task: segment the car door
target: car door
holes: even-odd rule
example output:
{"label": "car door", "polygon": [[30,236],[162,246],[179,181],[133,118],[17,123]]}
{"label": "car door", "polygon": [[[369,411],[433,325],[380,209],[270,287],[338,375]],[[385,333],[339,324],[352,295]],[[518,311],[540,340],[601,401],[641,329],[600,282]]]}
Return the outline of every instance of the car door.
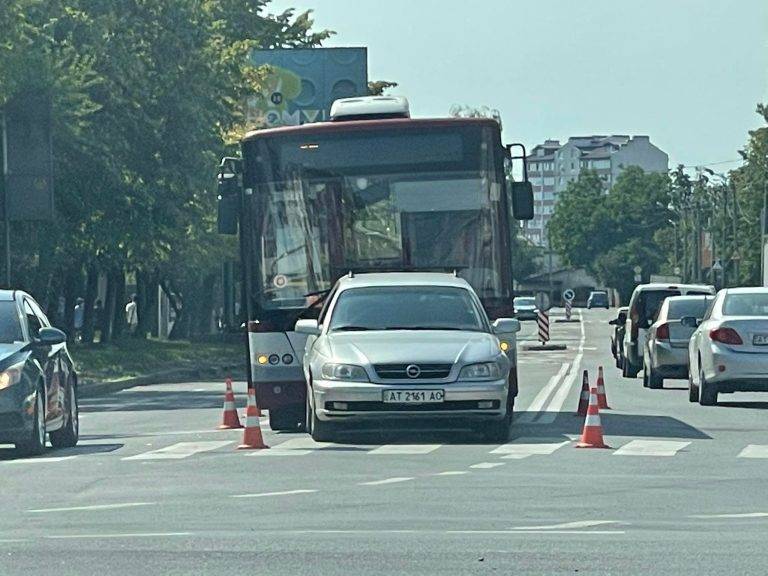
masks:
{"label": "car door", "polygon": [[[46,393],[46,423],[54,422],[62,416],[63,410],[64,393],[59,354],[65,345],[62,344],[50,347],[37,347],[35,351],[35,357],[40,364],[44,374]],[[35,302],[30,298],[25,296],[22,303],[24,315],[26,319],[28,332],[30,339],[37,339],[41,328],[50,325],[47,319]]]}

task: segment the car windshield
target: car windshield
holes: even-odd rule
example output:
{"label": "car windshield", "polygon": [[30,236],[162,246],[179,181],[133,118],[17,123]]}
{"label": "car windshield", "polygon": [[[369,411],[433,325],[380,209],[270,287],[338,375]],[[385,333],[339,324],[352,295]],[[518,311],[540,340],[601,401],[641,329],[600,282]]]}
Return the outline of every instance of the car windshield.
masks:
{"label": "car windshield", "polygon": [[370,287],[352,288],[342,291],[334,307],[329,327],[331,331],[402,330],[457,330],[484,331],[484,321],[468,290],[462,288],[434,286],[405,286],[385,287]]}
{"label": "car windshield", "polygon": [[678,319],[689,316],[697,318],[702,318],[711,302],[711,298],[703,297],[698,298],[674,299],[669,300],[669,305],[667,313],[667,319]]}
{"label": "car windshield", "polygon": [[676,290],[648,290],[640,292],[637,301],[635,311],[638,320],[642,323],[655,321],[662,304],[667,297],[680,295],[680,292]]}
{"label": "car windshield", "polygon": [[0,302],[0,343],[12,343],[24,341],[17,307],[15,302],[8,301]]}
{"label": "car windshield", "polygon": [[517,307],[530,307],[535,306],[535,299],[531,297],[519,297],[514,299],[514,305]]}
{"label": "car windshield", "polygon": [[768,317],[768,293],[764,292],[756,292],[754,293],[749,293],[729,294],[725,296],[723,307],[723,315],[728,316],[753,316]]}

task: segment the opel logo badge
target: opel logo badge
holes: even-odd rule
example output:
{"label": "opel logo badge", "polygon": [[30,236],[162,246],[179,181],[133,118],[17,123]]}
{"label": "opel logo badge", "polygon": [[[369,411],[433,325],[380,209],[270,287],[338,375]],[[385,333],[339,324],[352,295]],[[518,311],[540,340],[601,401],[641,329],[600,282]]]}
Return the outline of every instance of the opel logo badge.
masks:
{"label": "opel logo badge", "polygon": [[406,374],[408,377],[413,379],[418,378],[421,373],[421,370],[419,366],[414,364],[413,364],[406,366]]}

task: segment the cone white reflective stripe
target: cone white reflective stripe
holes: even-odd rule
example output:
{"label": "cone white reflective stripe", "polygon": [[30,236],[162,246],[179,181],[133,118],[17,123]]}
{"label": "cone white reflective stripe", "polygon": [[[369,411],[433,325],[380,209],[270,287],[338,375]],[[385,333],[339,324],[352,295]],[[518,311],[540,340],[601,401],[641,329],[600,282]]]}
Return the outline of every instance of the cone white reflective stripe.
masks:
{"label": "cone white reflective stripe", "polygon": [[255,416],[246,416],[246,418],[245,423],[246,427],[259,427],[260,429],[260,422],[259,417]]}
{"label": "cone white reflective stripe", "polygon": [[590,392],[589,399],[589,405],[592,406],[597,406],[598,404],[597,396],[595,394],[591,394]]}
{"label": "cone white reflective stripe", "polygon": [[235,401],[225,400],[224,405],[224,411],[236,410]]}
{"label": "cone white reflective stripe", "polygon": [[601,422],[599,414],[587,414],[585,421],[585,427],[597,427],[601,426]]}

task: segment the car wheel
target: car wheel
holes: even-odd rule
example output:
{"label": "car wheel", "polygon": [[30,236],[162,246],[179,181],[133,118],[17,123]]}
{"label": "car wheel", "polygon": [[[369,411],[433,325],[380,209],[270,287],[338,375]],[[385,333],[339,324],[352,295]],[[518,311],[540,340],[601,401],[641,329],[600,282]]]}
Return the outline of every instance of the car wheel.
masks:
{"label": "car wheel", "polygon": [[656,374],[653,369],[652,365],[647,367],[647,372],[648,388],[653,389],[663,389],[663,378]]}
{"label": "car wheel", "polygon": [[623,377],[628,378],[636,378],[639,373],[641,368],[634,366],[626,356],[623,360],[622,373]]}
{"label": "car wheel", "polygon": [[699,401],[699,388],[693,384],[693,380],[691,375],[689,375],[688,382],[689,402],[695,403]]}
{"label": "car wheel", "polygon": [[643,387],[648,388],[649,388],[649,369],[646,363],[644,361],[643,370]]}
{"label": "car wheel", "polygon": [[45,394],[42,387],[37,390],[33,419],[33,428],[29,439],[15,445],[17,451],[24,456],[29,456],[40,455],[45,451],[46,441],[45,406]]}
{"label": "car wheel", "polygon": [[703,370],[700,370],[699,387],[699,403],[703,406],[713,406],[717,404],[718,396],[718,390],[711,384],[706,382],[704,375]]}
{"label": "car wheel", "polygon": [[77,390],[75,384],[70,384],[67,405],[66,424],[60,429],[49,433],[51,443],[54,448],[69,448],[77,445],[79,437],[79,409],[77,397]]}
{"label": "car wheel", "polygon": [[322,421],[318,419],[315,411],[310,402],[311,388],[307,391],[305,428],[315,442],[328,442],[332,441],[334,431],[334,427],[333,423]]}

